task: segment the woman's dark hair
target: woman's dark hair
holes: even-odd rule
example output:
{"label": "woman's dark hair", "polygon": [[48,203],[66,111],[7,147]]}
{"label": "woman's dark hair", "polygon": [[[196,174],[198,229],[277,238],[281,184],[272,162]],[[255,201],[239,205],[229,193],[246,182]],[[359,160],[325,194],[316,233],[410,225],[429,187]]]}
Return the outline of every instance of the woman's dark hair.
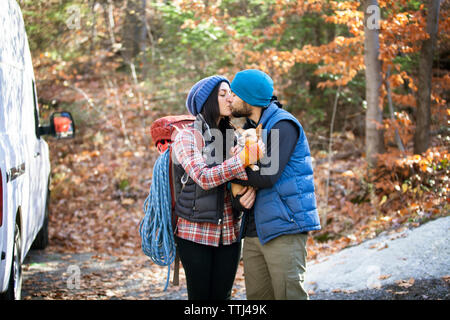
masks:
{"label": "woman's dark hair", "polygon": [[218,96],[219,88],[222,82],[219,82],[216,86],[211,93],[208,98],[205,102],[202,109],[201,114],[210,128],[219,129],[222,133],[224,138],[223,141],[223,155],[225,160],[230,151],[226,149],[231,146],[226,143],[226,141],[229,137],[226,133],[226,129],[235,129],[231,123],[230,117],[223,117],[217,126],[217,121],[220,116],[220,110],[218,100]]}
{"label": "woman's dark hair", "polygon": [[229,117],[224,117],[217,126],[217,121],[220,116],[220,110],[218,100],[218,94],[220,86],[223,81],[218,83],[211,93],[208,98],[205,102],[202,109],[201,114],[210,128],[215,128],[220,130],[224,133],[226,129],[232,128],[231,123]]}

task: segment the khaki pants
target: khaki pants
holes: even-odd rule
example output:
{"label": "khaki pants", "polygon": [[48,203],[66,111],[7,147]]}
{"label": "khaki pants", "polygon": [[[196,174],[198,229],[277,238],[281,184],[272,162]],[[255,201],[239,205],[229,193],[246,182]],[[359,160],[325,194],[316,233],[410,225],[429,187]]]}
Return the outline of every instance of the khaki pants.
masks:
{"label": "khaki pants", "polygon": [[295,234],[293,235],[284,235],[276,238],[263,245],[262,245],[257,237],[246,237],[244,240],[243,255],[245,280],[247,300],[281,300],[310,299],[304,288],[304,278],[306,270],[306,259],[307,255],[306,248],[307,234]]}

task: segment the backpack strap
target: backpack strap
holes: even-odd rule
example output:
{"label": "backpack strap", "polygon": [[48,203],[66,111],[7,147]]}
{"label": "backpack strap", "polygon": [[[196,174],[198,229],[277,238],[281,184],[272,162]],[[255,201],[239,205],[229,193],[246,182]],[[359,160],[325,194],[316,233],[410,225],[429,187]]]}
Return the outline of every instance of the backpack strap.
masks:
{"label": "backpack strap", "polygon": [[[169,177],[170,177],[169,181],[171,194],[172,206],[171,214],[172,220],[172,225],[174,236],[177,228],[178,218],[174,213],[174,210],[176,202],[178,196],[175,191],[175,171],[173,166],[172,155],[172,149],[169,145],[169,154],[170,158],[169,163]],[[172,283],[175,287],[179,285],[179,279],[180,261],[179,252],[177,248],[176,249],[176,253],[174,263],[174,270]]]}
{"label": "backpack strap", "polygon": [[178,286],[179,284],[179,277],[180,263],[180,259],[179,252],[180,251],[176,250],[176,254],[174,264],[174,271],[172,284],[175,286]]}

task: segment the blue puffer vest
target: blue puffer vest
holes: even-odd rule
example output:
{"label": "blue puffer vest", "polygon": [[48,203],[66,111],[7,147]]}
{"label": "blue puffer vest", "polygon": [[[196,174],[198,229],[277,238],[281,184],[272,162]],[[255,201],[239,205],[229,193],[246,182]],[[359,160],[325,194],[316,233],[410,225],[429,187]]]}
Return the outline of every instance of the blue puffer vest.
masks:
{"label": "blue puffer vest", "polygon": [[265,133],[269,132],[276,123],[282,120],[291,120],[298,126],[300,135],[294,150],[290,158],[279,179],[273,187],[258,190],[254,208],[256,229],[261,243],[264,244],[273,239],[281,235],[292,234],[321,229],[319,216],[318,214],[314,189],[313,172],[310,151],[307,139],[302,127],[298,120],[290,113],[278,107],[275,103],[271,103],[263,113],[259,123],[261,123]]}

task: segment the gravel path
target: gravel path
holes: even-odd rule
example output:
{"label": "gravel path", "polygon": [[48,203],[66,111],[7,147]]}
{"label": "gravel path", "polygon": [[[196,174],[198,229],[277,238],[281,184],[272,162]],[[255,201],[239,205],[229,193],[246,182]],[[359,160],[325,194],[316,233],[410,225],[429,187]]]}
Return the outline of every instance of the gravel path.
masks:
{"label": "gravel path", "polygon": [[[427,223],[417,228],[393,234],[383,234],[376,238],[346,249],[308,265],[306,284],[311,300],[326,299],[355,299],[359,300],[386,299],[392,300],[399,299],[450,299],[450,215]],[[163,291],[167,274],[167,268],[156,266],[142,253],[127,257],[114,257],[89,253],[69,254],[53,253],[49,251],[30,251],[24,264],[23,299],[126,299],[183,300],[187,299],[184,271],[180,270],[180,286],[169,285],[167,291]],[[243,267],[241,262],[233,289],[233,299],[245,300],[245,293]]]}
{"label": "gravel path", "polygon": [[[152,300],[187,300],[186,284],[183,269],[180,270],[180,286],[170,284],[166,291],[163,290],[167,279],[167,267],[161,267],[153,264],[149,258],[140,253],[136,256],[119,257],[113,257],[105,255],[95,255],[91,253],[69,254],[51,253],[44,251],[30,251],[26,259],[23,269],[24,276],[22,294],[22,299],[69,299],[84,300],[88,299],[101,300],[107,299]],[[245,292],[242,263],[239,268],[233,290],[233,299],[245,300]],[[170,277],[172,281],[173,270]]]}

